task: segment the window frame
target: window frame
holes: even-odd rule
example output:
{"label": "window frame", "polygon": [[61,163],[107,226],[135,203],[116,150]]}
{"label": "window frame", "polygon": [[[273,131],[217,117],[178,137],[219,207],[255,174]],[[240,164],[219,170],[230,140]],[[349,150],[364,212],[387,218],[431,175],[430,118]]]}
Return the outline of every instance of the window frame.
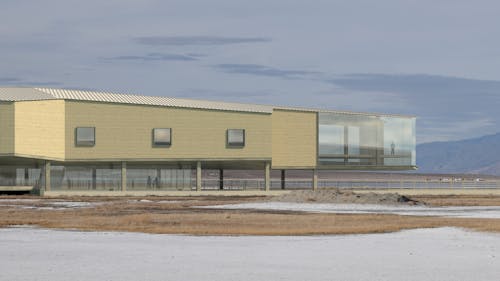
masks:
{"label": "window frame", "polygon": [[[172,128],[153,128],[152,131],[152,145],[155,147],[167,147],[172,145]],[[156,133],[155,135],[156,130],[169,130],[169,142],[156,142],[156,137],[155,139]]]}
{"label": "window frame", "polygon": [[[96,127],[91,127],[87,126],[85,127],[76,127],[75,130],[75,146],[80,147],[92,147],[96,145]],[[79,140],[78,136],[79,134],[79,130],[82,129],[92,129],[93,133],[93,141],[87,141]]]}
{"label": "window frame", "polygon": [[[244,129],[238,129],[232,128],[226,130],[226,145],[227,147],[236,148],[241,148],[245,146],[246,144],[246,130]],[[231,130],[240,131],[243,133],[243,137],[242,142],[233,142],[231,143],[229,138],[230,132]]]}

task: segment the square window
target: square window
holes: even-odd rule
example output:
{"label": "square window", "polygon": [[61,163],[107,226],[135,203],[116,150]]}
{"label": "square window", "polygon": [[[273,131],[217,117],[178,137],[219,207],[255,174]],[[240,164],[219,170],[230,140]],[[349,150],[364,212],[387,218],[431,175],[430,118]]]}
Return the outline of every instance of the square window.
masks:
{"label": "square window", "polygon": [[227,132],[227,145],[230,146],[244,146],[245,144],[245,130],[243,129],[228,129]]}
{"label": "square window", "polygon": [[95,144],[95,127],[77,127],[76,130],[76,145],[79,146],[94,146]]}
{"label": "square window", "polygon": [[171,145],[171,128],[156,128],[154,129],[153,130],[153,144],[156,145],[161,145],[165,146],[167,145]]}

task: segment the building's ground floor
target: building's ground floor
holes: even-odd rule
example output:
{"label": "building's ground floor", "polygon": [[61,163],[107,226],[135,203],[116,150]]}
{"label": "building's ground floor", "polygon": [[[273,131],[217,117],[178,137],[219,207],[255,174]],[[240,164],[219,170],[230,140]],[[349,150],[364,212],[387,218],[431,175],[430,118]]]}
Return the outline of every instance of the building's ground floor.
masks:
{"label": "building's ground floor", "polygon": [[63,162],[10,157],[0,159],[0,188],[17,187],[25,187],[43,191],[117,191],[188,191],[221,190],[255,190],[268,191],[274,189],[309,188],[317,188],[318,180],[316,169],[287,170],[283,169],[271,169],[271,162],[267,160],[229,160],[171,161],[140,162],[136,161],[82,162]]}
{"label": "building's ground floor", "polygon": [[[55,161],[27,158],[2,156],[0,160],[0,192],[17,191],[31,191],[38,194],[46,194],[72,192],[72,194],[134,194],[141,194],[194,193],[220,191],[246,192],[245,194],[283,190],[328,188],[332,187],[345,188],[362,187],[367,186],[393,188],[394,186],[425,187],[426,183],[405,182],[401,180],[389,178],[381,180],[369,178],[365,179],[356,177],[352,178],[338,177],[338,173],[346,170],[342,170],[337,167],[273,167],[270,159],[221,159],[215,160],[205,159],[201,160],[129,161]],[[389,171],[404,170],[405,166],[391,167]],[[370,170],[368,166],[361,170]]]}

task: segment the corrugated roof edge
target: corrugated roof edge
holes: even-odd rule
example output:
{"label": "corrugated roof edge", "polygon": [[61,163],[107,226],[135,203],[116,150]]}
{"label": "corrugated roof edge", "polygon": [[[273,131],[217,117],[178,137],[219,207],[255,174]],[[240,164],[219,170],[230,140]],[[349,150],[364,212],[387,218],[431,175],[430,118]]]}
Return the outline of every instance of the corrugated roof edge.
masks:
{"label": "corrugated roof edge", "polygon": [[[287,106],[280,106],[256,104],[223,102],[215,101],[155,96],[147,96],[125,93],[116,93],[101,91],[78,90],[70,89],[40,88],[26,87],[0,87],[0,100],[13,101],[30,101],[54,99],[60,99],[82,101],[91,101],[130,104],[150,105],[174,107],[204,109],[245,112],[270,113],[275,109],[280,110],[300,111],[309,112],[325,112],[352,115],[379,116],[409,118],[415,118],[416,116],[412,115],[360,112],[343,111],[315,108],[311,108]],[[18,91],[23,91],[22,98],[17,98],[7,92],[14,89]]]}

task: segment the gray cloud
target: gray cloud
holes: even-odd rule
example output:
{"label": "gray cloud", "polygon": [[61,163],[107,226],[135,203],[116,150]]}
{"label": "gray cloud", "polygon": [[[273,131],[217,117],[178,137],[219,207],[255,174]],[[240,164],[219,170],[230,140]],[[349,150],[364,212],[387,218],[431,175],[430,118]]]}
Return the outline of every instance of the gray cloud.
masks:
{"label": "gray cloud", "polygon": [[33,87],[42,86],[59,86],[63,85],[63,83],[54,81],[23,81],[19,83],[16,83],[16,86],[35,86]]}
{"label": "gray cloud", "polygon": [[422,74],[402,75],[376,74],[347,74],[327,80],[345,88],[361,91],[404,92],[402,93],[423,94],[430,92],[445,94],[452,94],[459,96],[474,94],[493,96],[499,96],[500,81],[482,80],[443,76]]}
{"label": "gray cloud", "polygon": [[62,85],[62,83],[53,81],[43,81],[29,80],[20,78],[12,77],[0,77],[0,83],[4,85],[13,86],[55,86]]}
{"label": "gray cloud", "polygon": [[208,56],[207,54],[197,53],[188,53],[185,55],[197,58],[207,57]]}
{"label": "gray cloud", "polygon": [[[418,115],[418,135],[420,139],[458,139],[500,131],[498,82],[456,78],[450,76],[499,80],[500,37],[496,25],[500,1],[461,1],[450,10],[448,1],[380,1],[369,9],[360,9],[357,1],[318,1],[313,5],[306,1],[216,1],[197,1],[195,8],[190,1],[149,1],[146,5],[137,1],[105,1],[90,0],[77,4],[66,1],[30,1],[32,9],[27,10],[23,1],[10,1],[0,9],[1,25],[0,61],[9,66],[1,75],[0,85],[57,85],[58,80],[68,85],[156,95],[174,95],[194,87],[213,91],[199,94],[201,98],[277,104],[312,106],[344,110],[386,112]],[[439,73],[449,77],[418,75],[389,75],[376,73]],[[188,57],[149,56],[153,52],[184,55]],[[119,13],[109,13],[118,3],[120,7]],[[19,15],[25,15],[30,21],[19,21]],[[369,73],[335,76],[344,73]],[[217,67],[210,66],[228,63],[234,64]],[[245,67],[237,63],[256,64]],[[256,96],[253,92],[268,93]],[[206,35],[202,36],[180,36],[176,35]],[[305,70],[323,72],[315,74]],[[116,57],[107,60],[102,57]]]}
{"label": "gray cloud", "polygon": [[332,83],[345,89],[373,93],[394,93],[405,99],[411,107],[423,113],[444,116],[449,113],[448,118],[453,118],[458,114],[464,114],[477,112],[482,113],[491,112],[500,117],[497,109],[500,104],[500,81],[468,79],[464,78],[420,74],[404,75],[372,74],[349,74],[335,77],[329,80]]}
{"label": "gray cloud", "polygon": [[200,60],[195,56],[191,55],[173,54],[150,53],[149,54],[143,55],[128,55],[105,58],[106,60],[129,61],[193,61]]}
{"label": "gray cloud", "polygon": [[149,36],[145,37],[137,37],[132,40],[140,44],[154,46],[175,46],[198,45],[226,45],[231,44],[254,43],[260,43],[271,42],[271,39],[262,37],[230,37],[208,36]]}
{"label": "gray cloud", "polygon": [[20,81],[20,79],[13,77],[0,77],[0,83],[15,83]]}
{"label": "gray cloud", "polygon": [[218,64],[211,67],[213,67],[227,73],[232,73],[254,75],[261,76],[276,77],[290,79],[307,79],[308,76],[320,74],[319,72],[308,71],[300,70],[289,70],[276,68],[268,66],[261,65],[255,64]]}
{"label": "gray cloud", "polygon": [[209,97],[209,99],[219,100],[223,100],[225,101],[229,99],[234,99],[239,100],[243,97],[247,99],[257,98],[269,96],[270,94],[269,92],[257,91],[232,91],[214,90],[206,89],[192,88],[179,92],[180,96],[188,98],[205,98]]}
{"label": "gray cloud", "polygon": [[[420,141],[443,140],[468,138],[482,135],[486,132],[493,133],[500,131],[500,85],[500,81],[488,80],[480,80],[463,78],[421,74],[403,75],[375,74],[349,74],[335,77],[327,80],[345,90],[364,92],[382,100],[385,104],[381,110],[387,112],[416,114],[419,118],[418,123]],[[381,93],[388,93],[395,94],[398,100],[384,99]]]}

